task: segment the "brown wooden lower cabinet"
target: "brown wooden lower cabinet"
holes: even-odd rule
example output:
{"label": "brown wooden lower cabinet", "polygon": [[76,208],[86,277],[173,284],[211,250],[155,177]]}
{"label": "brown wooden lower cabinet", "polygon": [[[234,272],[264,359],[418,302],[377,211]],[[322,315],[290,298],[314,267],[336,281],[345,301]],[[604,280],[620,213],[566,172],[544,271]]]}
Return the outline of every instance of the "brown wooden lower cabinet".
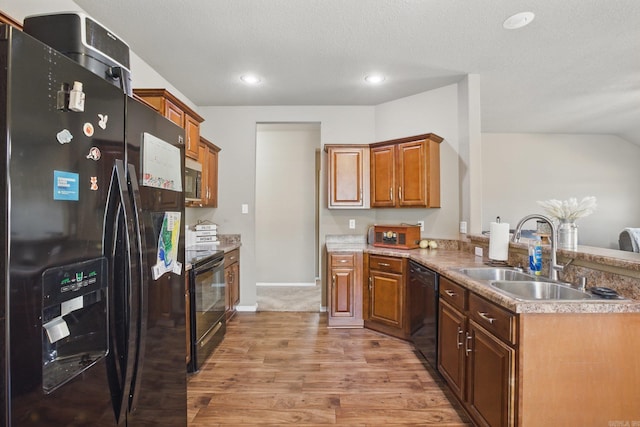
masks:
{"label": "brown wooden lower cabinet", "polygon": [[481,426],[514,426],[516,421],[516,366],[517,342],[515,333],[516,315],[472,293],[444,277],[440,278],[439,333],[438,368],[454,393],[477,424]]}
{"label": "brown wooden lower cabinet", "polygon": [[426,293],[420,284],[412,284],[410,279],[408,258],[368,254],[363,257],[366,280],[363,287],[363,311],[365,327],[403,339],[410,340],[412,333],[422,327],[426,314],[426,300],[416,304],[416,298],[426,298]]}
{"label": "brown wooden lower cabinet", "polygon": [[328,311],[328,327],[363,327],[362,302],[362,253],[356,252],[349,252],[347,253],[327,253],[327,259],[328,273],[327,277],[328,283],[327,289]]}
{"label": "brown wooden lower cabinet", "polygon": [[411,331],[407,298],[406,282],[407,258],[365,254],[365,269],[367,273],[367,281],[364,286],[364,321],[365,327],[403,339],[409,339]]}
{"label": "brown wooden lower cabinet", "polygon": [[240,269],[239,267],[240,253],[239,249],[235,249],[225,254],[224,263],[224,271],[226,287],[225,299],[226,319],[230,319],[236,312],[236,306],[239,302],[240,296],[239,273]]}
{"label": "brown wooden lower cabinet", "polygon": [[469,320],[468,328],[470,353],[467,362],[467,401],[468,409],[472,417],[478,421],[480,425],[495,426],[502,426],[515,425],[515,382],[516,350],[503,342],[471,320]]}
{"label": "brown wooden lower cabinet", "polygon": [[513,313],[479,296],[441,275],[440,285],[438,370],[477,426],[607,426],[619,420],[624,426],[640,419],[640,361],[637,356],[640,351],[640,334],[627,332],[640,330],[640,313]]}
{"label": "brown wooden lower cabinet", "polygon": [[438,368],[440,372],[447,381],[451,389],[459,399],[463,399],[464,385],[466,368],[464,363],[465,359],[463,343],[465,339],[466,316],[456,309],[441,301],[439,307],[439,329],[438,334],[439,338],[438,351]]}

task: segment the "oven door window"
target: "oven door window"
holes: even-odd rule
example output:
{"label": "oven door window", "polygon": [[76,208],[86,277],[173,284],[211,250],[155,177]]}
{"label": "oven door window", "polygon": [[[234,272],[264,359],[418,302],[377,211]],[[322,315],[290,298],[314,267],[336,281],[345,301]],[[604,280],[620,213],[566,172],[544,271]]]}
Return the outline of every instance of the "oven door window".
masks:
{"label": "oven door window", "polygon": [[208,331],[213,326],[214,326],[225,313],[225,288],[224,271],[221,260],[219,267],[196,272],[195,277],[194,289],[195,311],[194,309],[195,321],[196,341],[199,341]]}

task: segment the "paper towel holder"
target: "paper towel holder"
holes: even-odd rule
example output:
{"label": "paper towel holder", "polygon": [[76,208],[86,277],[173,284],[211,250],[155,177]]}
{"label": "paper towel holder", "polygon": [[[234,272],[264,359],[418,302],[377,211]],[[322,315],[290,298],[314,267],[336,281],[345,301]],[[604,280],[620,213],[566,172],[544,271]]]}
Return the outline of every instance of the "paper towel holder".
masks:
{"label": "paper towel holder", "polygon": [[[510,267],[508,260],[508,240],[509,242],[508,234],[507,230],[507,236],[506,245],[507,255],[505,259],[501,257],[496,259],[491,256],[492,245],[493,243],[492,238],[494,237],[491,232],[495,230],[490,230],[490,236],[489,251],[490,253],[488,258],[488,262],[484,263],[491,266]],[[501,220],[500,216],[496,216],[495,224],[501,224]],[[507,227],[508,227],[508,224],[503,224]]]}

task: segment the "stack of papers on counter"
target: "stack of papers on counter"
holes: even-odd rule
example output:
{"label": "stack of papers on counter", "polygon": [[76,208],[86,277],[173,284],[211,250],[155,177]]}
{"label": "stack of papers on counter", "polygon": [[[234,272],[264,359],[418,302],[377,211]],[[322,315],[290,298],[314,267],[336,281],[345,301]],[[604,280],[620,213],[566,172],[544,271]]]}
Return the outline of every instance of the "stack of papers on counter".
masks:
{"label": "stack of papers on counter", "polygon": [[187,241],[186,246],[204,250],[209,249],[215,249],[215,246],[219,244],[217,233],[217,224],[199,224],[194,227],[195,231],[188,229],[186,233]]}

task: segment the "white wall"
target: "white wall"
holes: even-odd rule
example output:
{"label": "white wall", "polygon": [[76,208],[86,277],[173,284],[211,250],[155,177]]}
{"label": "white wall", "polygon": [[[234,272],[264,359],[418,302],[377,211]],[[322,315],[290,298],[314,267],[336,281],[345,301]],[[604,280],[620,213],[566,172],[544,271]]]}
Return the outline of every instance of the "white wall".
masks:
{"label": "white wall", "polygon": [[317,210],[316,175],[316,151],[321,149],[320,138],[320,125],[316,123],[299,125],[275,124],[259,124],[257,132],[256,153],[256,277],[257,283],[300,283],[315,284],[316,272],[316,214]]}
{"label": "white wall", "polygon": [[[324,245],[324,236],[328,234],[366,234],[367,227],[374,224],[425,221],[425,236],[444,238],[457,238],[459,215],[458,144],[458,94],[457,85],[450,86],[375,106],[298,106],[258,107],[201,107],[199,112],[206,119],[201,128],[203,135],[212,135],[213,142],[221,147],[219,171],[219,207],[213,214],[222,234],[242,234],[241,289],[241,306],[253,306],[256,302],[255,284],[257,280],[256,259],[256,187],[256,123],[283,122],[319,122],[321,126],[321,144],[368,144],[377,141],[433,132],[446,139],[441,144],[441,175],[442,209],[401,209],[327,210],[326,179],[321,180],[320,245]],[[326,155],[323,154],[321,176],[326,177]],[[240,208],[243,203],[249,204],[249,214],[241,214]],[[356,219],[356,229],[351,231],[348,227],[348,219]],[[282,262],[286,262],[286,254],[281,254]],[[287,199],[278,202],[286,205]]]}
{"label": "white wall", "polygon": [[[297,122],[319,122],[321,126],[321,144],[369,143],[374,140],[374,107],[364,106],[297,106],[281,107],[200,107],[199,112],[205,119],[200,132],[221,148],[219,170],[219,208],[214,210],[213,218],[219,225],[221,234],[241,234],[242,241],[241,258],[241,306],[252,306],[256,304],[256,242],[255,227],[256,215],[255,206],[256,150],[256,123]],[[324,179],[321,183],[321,213],[320,235],[349,233],[347,219],[333,218],[327,214],[326,203],[326,184]],[[249,214],[241,214],[241,206],[244,202],[249,205]],[[366,227],[354,231],[365,234]],[[372,212],[363,212],[362,216],[369,217]],[[282,262],[286,262],[286,252],[282,257]],[[325,160],[323,155],[323,170]]]}
{"label": "white wall", "polygon": [[[640,227],[640,199],[638,189],[640,182],[640,147],[614,136],[606,135],[580,135],[500,134],[484,133],[482,137],[483,165],[483,228],[487,229],[496,216],[514,226],[520,218],[531,213],[545,213],[536,202],[540,200],[578,198],[589,196],[597,196],[598,208],[594,214],[576,221],[579,227],[579,244],[618,249],[618,235],[624,227]],[[533,221],[524,228],[535,229]]]}
{"label": "white wall", "polygon": [[426,133],[435,133],[444,139],[440,145],[441,167],[441,209],[375,209],[375,218],[378,223],[394,223],[403,222],[414,223],[420,220],[425,220],[425,229],[424,236],[457,239],[460,216],[459,141],[458,85],[450,85],[445,87],[385,103],[376,106],[375,131],[375,141],[380,141]]}

